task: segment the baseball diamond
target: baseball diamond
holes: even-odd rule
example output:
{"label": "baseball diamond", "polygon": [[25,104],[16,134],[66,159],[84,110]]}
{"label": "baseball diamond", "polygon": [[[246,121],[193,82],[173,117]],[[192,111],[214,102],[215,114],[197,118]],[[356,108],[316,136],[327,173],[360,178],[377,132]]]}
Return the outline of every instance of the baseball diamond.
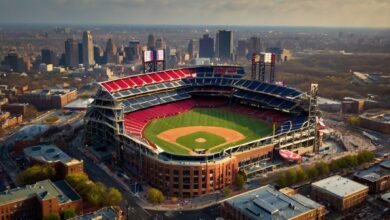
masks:
{"label": "baseball diamond", "polygon": [[[272,127],[260,121],[241,114],[230,111],[228,108],[195,108],[186,112],[173,116],[153,120],[145,129],[144,135],[148,140],[166,151],[181,155],[190,154],[190,155],[197,154],[192,150],[197,150],[202,149],[209,153],[221,151],[231,146],[251,141],[268,135],[272,133]],[[200,138],[204,141],[195,141]]]}

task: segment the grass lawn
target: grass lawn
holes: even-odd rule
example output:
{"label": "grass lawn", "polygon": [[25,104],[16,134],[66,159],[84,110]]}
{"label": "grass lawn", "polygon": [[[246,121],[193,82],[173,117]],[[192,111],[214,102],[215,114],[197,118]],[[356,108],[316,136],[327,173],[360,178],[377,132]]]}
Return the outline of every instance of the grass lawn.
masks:
{"label": "grass lawn", "polygon": [[[164,131],[175,128],[191,126],[212,126],[228,128],[237,131],[246,136],[246,138],[240,141],[221,146],[213,150],[213,152],[217,152],[234,145],[240,144],[252,141],[272,134],[272,127],[245,115],[217,108],[195,108],[179,115],[154,120],[145,128],[144,135],[149,141],[157,145],[166,151],[175,154],[187,155],[190,153],[185,149],[173,143],[167,142],[157,137],[157,135]],[[196,137],[200,137],[198,132],[193,133],[194,137],[187,135],[181,138],[178,138],[177,141],[184,141],[179,139],[185,138],[184,139],[185,144],[181,144],[189,148],[194,149],[209,147],[208,148],[218,145],[218,139],[221,137],[217,135],[219,138],[213,137],[206,135],[201,137],[207,140],[205,143],[211,141],[215,144],[210,144],[198,145],[198,143],[194,146],[188,146],[187,141],[195,142]]]}

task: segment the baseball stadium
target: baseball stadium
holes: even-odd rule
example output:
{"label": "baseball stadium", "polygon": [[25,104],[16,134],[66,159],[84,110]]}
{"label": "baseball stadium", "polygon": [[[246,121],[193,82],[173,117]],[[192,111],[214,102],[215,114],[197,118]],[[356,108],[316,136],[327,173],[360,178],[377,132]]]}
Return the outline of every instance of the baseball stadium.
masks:
{"label": "baseball stadium", "polygon": [[[256,76],[248,77],[242,66],[197,66],[178,69],[165,70],[134,75],[99,83],[99,89],[85,116],[86,130],[86,139],[90,145],[110,148],[113,152],[113,159],[119,163],[123,169],[141,178],[145,182],[163,191],[166,195],[180,197],[195,197],[219,190],[230,185],[238,172],[244,172],[249,175],[273,170],[274,161],[295,160],[301,155],[316,152],[317,134],[315,115],[317,86],[313,85],[310,92],[305,93],[290,87],[262,80]],[[287,153],[293,154],[290,159]]]}

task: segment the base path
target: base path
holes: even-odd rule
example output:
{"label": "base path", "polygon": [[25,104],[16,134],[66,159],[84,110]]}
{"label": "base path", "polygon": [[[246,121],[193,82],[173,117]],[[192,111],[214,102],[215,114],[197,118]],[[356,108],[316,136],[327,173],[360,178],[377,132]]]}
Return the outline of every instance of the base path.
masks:
{"label": "base path", "polygon": [[235,130],[230,129],[221,127],[207,126],[189,126],[187,127],[183,127],[167,130],[157,135],[157,137],[167,142],[173,143],[188,150],[192,153],[192,150],[187,147],[180,144],[176,143],[177,138],[197,132],[206,132],[220,136],[224,138],[225,138],[226,142],[223,143],[212,147],[208,149],[208,153],[213,149],[217,148],[221,146],[236,142],[242,140],[246,138],[243,134]]}

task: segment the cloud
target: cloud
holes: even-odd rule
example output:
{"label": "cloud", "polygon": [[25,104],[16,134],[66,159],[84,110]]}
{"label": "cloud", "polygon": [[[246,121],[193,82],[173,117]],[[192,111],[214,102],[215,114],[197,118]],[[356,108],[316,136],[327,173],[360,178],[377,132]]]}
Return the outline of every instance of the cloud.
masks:
{"label": "cloud", "polygon": [[359,26],[390,27],[390,0],[384,0],[294,0],[271,0],[265,1],[251,0],[132,0],[0,0],[0,22],[41,22],[64,23],[97,23],[108,24],[112,23],[129,24],[197,24],[256,25],[279,25],[342,26]]}

